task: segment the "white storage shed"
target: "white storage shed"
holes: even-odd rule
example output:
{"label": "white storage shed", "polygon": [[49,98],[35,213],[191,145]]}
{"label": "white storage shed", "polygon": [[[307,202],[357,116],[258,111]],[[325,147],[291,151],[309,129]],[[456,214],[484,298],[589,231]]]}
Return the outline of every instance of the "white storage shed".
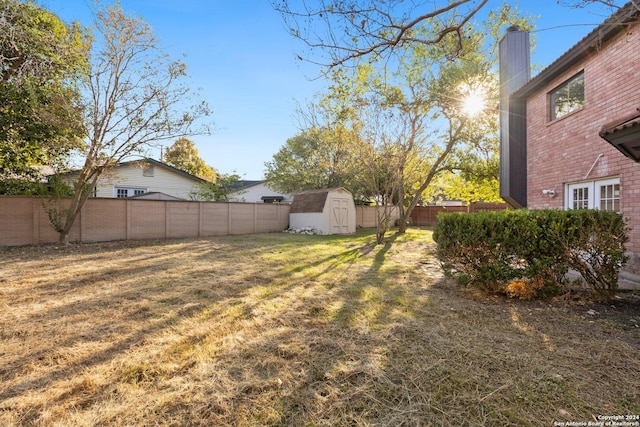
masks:
{"label": "white storage shed", "polygon": [[356,212],[352,194],[348,191],[341,187],[337,188],[305,191],[295,195],[290,209],[290,229],[300,229],[311,227],[319,234],[348,234],[356,232]]}

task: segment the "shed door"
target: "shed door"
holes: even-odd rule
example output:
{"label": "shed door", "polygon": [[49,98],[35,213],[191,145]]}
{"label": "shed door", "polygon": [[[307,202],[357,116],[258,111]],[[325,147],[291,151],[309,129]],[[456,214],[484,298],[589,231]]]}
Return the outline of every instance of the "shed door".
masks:
{"label": "shed door", "polygon": [[349,226],[348,208],[349,204],[348,200],[344,199],[332,199],[333,212],[331,222],[331,234],[349,234]]}

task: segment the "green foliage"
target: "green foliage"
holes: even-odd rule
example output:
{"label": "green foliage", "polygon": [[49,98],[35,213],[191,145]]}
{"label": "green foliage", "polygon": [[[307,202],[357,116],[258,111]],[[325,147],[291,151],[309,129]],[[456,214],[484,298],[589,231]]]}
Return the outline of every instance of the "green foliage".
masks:
{"label": "green foliage", "polygon": [[498,203],[502,203],[503,201],[499,194],[499,182],[498,178],[488,178],[466,179],[464,175],[452,172],[445,172],[423,195],[423,200],[435,202],[445,200],[458,200],[470,203],[479,202]]}
{"label": "green foliage", "polygon": [[72,149],[78,148],[82,137],[86,134],[83,122],[81,98],[77,83],[87,68],[88,34],[77,25],[67,26],[56,16],[31,2],[21,2],[14,0],[0,0],[0,142],[0,192],[6,194],[30,193],[39,177],[35,166],[44,165],[52,166],[63,164]]}
{"label": "green foliage", "polygon": [[623,219],[615,212],[591,210],[571,210],[567,211],[548,210],[485,212],[473,214],[447,214],[438,217],[433,236],[437,244],[437,254],[447,272],[463,284],[472,284],[489,293],[505,292],[511,280],[530,279],[539,285],[538,296],[548,296],[562,290],[567,285],[566,274],[570,269],[579,272],[584,280],[599,297],[612,298],[617,289],[618,273],[626,261],[624,245],[628,239]]}
{"label": "green foliage", "polygon": [[224,202],[229,201],[229,195],[232,193],[243,193],[238,191],[240,176],[236,174],[220,174],[214,182],[207,182],[201,183],[197,186],[197,190],[191,193],[194,198],[205,201],[222,201]]}
{"label": "green foliage", "polygon": [[453,150],[450,161],[451,169],[445,172],[435,184],[434,191],[443,195],[447,200],[459,200],[471,203],[480,201],[489,202],[502,202],[499,192],[499,153],[497,127],[497,121],[490,121],[485,128],[486,132],[483,137],[475,138],[467,143]]}
{"label": "green foliage", "polygon": [[341,126],[332,129],[325,127],[320,128],[312,127],[287,140],[285,144],[274,156],[272,161],[265,163],[265,178],[274,189],[289,194],[294,194],[302,191],[325,188],[344,187],[357,196],[362,194],[353,178],[355,172],[353,153],[350,149],[350,139],[348,133]]}
{"label": "green foliage", "polygon": [[69,212],[69,208],[62,200],[63,197],[68,197],[73,196],[74,191],[72,186],[71,186],[64,180],[60,174],[56,174],[49,177],[46,192],[40,193],[49,197],[41,199],[43,208],[47,214],[50,223],[57,232],[62,232],[64,228],[64,223]]}
{"label": "green foliage", "polygon": [[[394,61],[387,61],[375,55],[350,69],[335,67],[328,72],[329,88],[304,116],[310,123],[305,133],[293,140],[267,164],[269,171],[267,177],[282,191],[293,193],[305,189],[336,185],[335,178],[358,199],[367,198],[382,206],[389,204],[402,204],[404,208],[399,232],[403,233],[412,210],[423,197],[424,193],[444,174],[451,174],[447,197],[473,201],[498,199],[498,115],[492,105],[497,104],[498,86],[495,71],[498,37],[507,25],[525,23],[515,8],[506,4],[492,13],[481,26],[465,25],[463,38],[459,32],[446,32],[448,21],[428,20],[417,21],[408,35],[412,42],[433,33],[443,35],[437,43],[402,43],[394,48]],[[464,100],[474,96],[490,108],[479,108],[473,116],[465,113]],[[488,39],[487,34],[496,36]]]}
{"label": "green foliage", "polygon": [[73,188],[69,185],[57,174],[47,177],[43,175],[34,168],[34,180],[29,180],[22,178],[0,180],[0,194],[17,195],[36,195],[54,197],[73,196]]}
{"label": "green foliage", "polygon": [[60,81],[74,77],[79,72],[86,71],[87,59],[88,38],[85,30],[76,24],[69,26],[65,25],[57,16],[41,7],[32,1],[0,0],[0,42],[2,81],[19,81],[30,78],[42,81],[56,80]]}
{"label": "green foliage", "polygon": [[565,211],[559,215],[557,226],[551,229],[553,239],[567,251],[571,268],[577,271],[591,288],[599,295],[606,298],[613,297],[617,289],[618,274],[621,268],[628,260],[624,250],[624,246],[628,240],[627,230],[622,216],[614,212],[595,210],[577,210],[572,211]]}

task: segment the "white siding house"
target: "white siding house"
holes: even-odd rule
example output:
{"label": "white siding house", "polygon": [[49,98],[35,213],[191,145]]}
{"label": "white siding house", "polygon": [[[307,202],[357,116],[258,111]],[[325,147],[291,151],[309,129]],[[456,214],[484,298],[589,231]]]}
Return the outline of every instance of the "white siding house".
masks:
{"label": "white siding house", "polygon": [[[166,199],[195,200],[191,193],[197,189],[198,184],[205,182],[205,180],[153,159],[145,159],[121,163],[101,176],[96,186],[94,193],[94,197],[113,198],[136,197],[164,200]],[[72,182],[75,174],[71,172],[67,179]]]}
{"label": "white siding house", "polygon": [[271,189],[265,181],[239,181],[239,187],[237,191],[229,195],[229,201],[253,203],[291,203],[292,197],[291,195],[278,192]]}

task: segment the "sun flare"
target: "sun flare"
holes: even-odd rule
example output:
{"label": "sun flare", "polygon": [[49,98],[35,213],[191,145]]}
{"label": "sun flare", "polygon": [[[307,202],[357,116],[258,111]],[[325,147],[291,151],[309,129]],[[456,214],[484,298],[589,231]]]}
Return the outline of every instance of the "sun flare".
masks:
{"label": "sun flare", "polygon": [[463,100],[462,105],[462,110],[465,115],[472,117],[476,115],[482,111],[486,106],[486,101],[484,96],[479,90],[474,90],[467,95]]}

